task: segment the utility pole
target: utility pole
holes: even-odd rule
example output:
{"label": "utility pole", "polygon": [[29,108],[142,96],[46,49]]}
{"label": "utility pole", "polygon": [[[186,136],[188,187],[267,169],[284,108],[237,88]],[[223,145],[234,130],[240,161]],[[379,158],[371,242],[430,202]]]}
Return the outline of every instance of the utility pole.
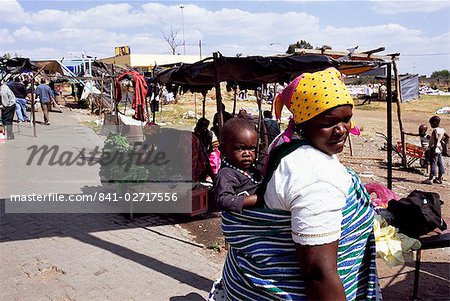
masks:
{"label": "utility pole", "polygon": [[199,46],[200,60],[202,59],[202,47],[201,40],[199,40]]}
{"label": "utility pole", "polygon": [[182,12],[182,27],[183,39],[183,43],[184,55],[186,55],[185,41],[185,37],[184,22],[184,7],[186,6],[180,5],[180,8]]}

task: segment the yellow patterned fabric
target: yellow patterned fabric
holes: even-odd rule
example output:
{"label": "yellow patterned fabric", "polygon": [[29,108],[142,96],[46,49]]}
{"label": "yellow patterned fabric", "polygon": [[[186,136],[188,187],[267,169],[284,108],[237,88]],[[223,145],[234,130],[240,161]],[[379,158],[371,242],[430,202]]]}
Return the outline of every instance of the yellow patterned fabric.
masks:
{"label": "yellow patterned fabric", "polygon": [[334,68],[329,68],[322,71],[311,73],[304,73],[298,77],[285,88],[276,100],[275,111],[277,117],[281,115],[281,110],[284,104],[293,115],[294,122],[298,124],[309,120],[327,110],[338,106],[347,104],[354,105],[353,100],[346,86],[341,80],[341,75],[339,71]]}

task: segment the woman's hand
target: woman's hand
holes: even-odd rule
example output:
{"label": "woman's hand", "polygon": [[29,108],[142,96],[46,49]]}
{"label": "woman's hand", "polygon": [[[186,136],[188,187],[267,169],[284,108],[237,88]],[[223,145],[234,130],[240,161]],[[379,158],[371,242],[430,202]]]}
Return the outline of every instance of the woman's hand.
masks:
{"label": "woman's hand", "polygon": [[304,276],[308,300],[330,300],[335,301],[342,300],[346,300],[344,289],[340,278],[337,272],[337,259],[338,241],[322,245],[304,245],[296,244],[296,248],[301,270]]}

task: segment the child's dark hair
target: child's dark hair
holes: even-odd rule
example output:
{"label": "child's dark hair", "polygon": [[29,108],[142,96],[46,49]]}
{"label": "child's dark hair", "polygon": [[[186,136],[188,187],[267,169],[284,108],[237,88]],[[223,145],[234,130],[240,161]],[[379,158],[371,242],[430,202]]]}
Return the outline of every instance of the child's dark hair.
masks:
{"label": "child's dark hair", "polygon": [[429,122],[432,126],[433,125],[439,126],[441,120],[440,117],[435,115],[436,116],[432,116],[429,120]]}
{"label": "child's dark hair", "polygon": [[209,120],[203,117],[201,117],[197,122],[195,128],[200,128],[202,127],[207,128],[209,126],[210,122]]}
{"label": "child's dark hair", "polygon": [[222,144],[227,140],[235,136],[235,134],[239,131],[247,130],[256,132],[256,128],[254,124],[250,120],[242,118],[232,118],[225,123],[220,133],[220,143],[223,143]]}

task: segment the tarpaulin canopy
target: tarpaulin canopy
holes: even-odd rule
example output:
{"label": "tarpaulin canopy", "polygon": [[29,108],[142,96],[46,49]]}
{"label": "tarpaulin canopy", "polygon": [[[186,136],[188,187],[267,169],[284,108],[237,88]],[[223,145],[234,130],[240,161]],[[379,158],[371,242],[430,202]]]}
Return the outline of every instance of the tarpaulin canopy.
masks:
{"label": "tarpaulin canopy", "polygon": [[42,61],[33,61],[33,64],[37,66],[39,70],[41,70],[46,73],[52,74],[59,73],[60,75],[64,75],[64,72],[59,62],[55,60],[46,60]]}
{"label": "tarpaulin canopy", "polygon": [[407,102],[413,99],[418,99],[419,97],[419,79],[418,74],[403,74],[405,75],[400,75],[400,83],[401,101],[403,102]]}
{"label": "tarpaulin canopy", "polygon": [[229,84],[238,85],[242,88],[256,88],[262,84],[273,83],[287,83],[294,77],[305,72],[312,72],[324,69],[328,67],[335,67],[341,70],[345,74],[355,74],[355,72],[362,72],[379,67],[378,60],[375,59],[338,61],[326,55],[297,55],[263,57],[261,56],[237,57],[229,57],[219,56],[216,61],[210,58],[191,64],[184,64],[161,72],[156,75],[160,83],[167,85],[176,85],[181,86],[183,90],[189,90],[192,92],[201,92],[211,89],[214,85],[216,79],[220,82],[227,81]]}
{"label": "tarpaulin canopy", "polygon": [[0,62],[0,69],[2,81],[7,75],[12,76],[10,75],[20,74],[24,72],[37,70],[37,67],[27,58],[13,58],[9,59],[2,59]]}

